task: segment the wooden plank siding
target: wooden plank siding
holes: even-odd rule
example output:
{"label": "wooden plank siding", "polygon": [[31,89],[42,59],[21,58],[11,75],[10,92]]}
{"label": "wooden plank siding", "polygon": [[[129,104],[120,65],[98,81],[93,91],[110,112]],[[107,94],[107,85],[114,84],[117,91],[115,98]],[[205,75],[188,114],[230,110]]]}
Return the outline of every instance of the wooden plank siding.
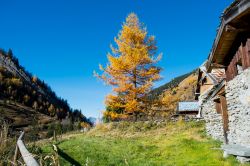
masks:
{"label": "wooden plank siding", "polygon": [[245,55],[246,59],[245,57],[246,61],[246,68],[250,66],[250,39],[247,39],[247,41],[244,47],[245,53]]}
{"label": "wooden plank siding", "polygon": [[241,42],[241,44],[238,48],[226,69],[226,80],[229,81],[233,79],[238,73],[237,69],[237,65],[242,65],[243,70],[244,70],[250,67],[250,40],[249,38],[245,41]]}

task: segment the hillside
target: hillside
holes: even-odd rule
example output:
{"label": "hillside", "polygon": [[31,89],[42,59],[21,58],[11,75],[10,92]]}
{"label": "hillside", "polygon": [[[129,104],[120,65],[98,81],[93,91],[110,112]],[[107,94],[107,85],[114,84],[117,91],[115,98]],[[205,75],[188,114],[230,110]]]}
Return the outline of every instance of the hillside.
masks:
{"label": "hillside", "polygon": [[[131,123],[127,122],[113,123],[98,126],[86,134],[78,133],[79,134],[64,135],[62,139],[56,143],[59,148],[60,165],[89,165],[93,166],[116,165],[124,166],[128,165],[133,166],[151,166],[174,165],[240,165],[233,156],[224,160],[222,151],[219,149],[220,143],[205,136],[203,123],[191,122],[185,123],[181,121],[176,123],[166,122],[160,125],[152,122],[137,122]],[[41,149],[37,153],[40,157],[45,156],[53,156],[54,153],[51,145],[54,142],[47,141],[43,141],[37,144]],[[45,161],[48,163],[49,159]]]}
{"label": "hillside", "polygon": [[8,104],[0,100],[0,109],[1,117],[3,117],[7,120],[6,121],[11,123],[13,125],[11,126],[17,128],[19,127],[26,126],[33,123],[35,120],[36,122],[41,124],[41,123],[45,124],[54,121],[52,120],[56,120],[54,118],[45,114],[40,113],[33,109],[17,103],[13,103],[9,102]]}
{"label": "hillside", "polygon": [[26,106],[31,107],[40,112],[52,116],[56,115],[60,118],[64,118],[69,110],[70,109],[68,103],[64,100],[56,96],[56,95],[46,83],[35,76],[28,72],[19,64],[18,59],[14,57],[11,51],[7,53],[2,50],[0,52],[0,91],[1,89],[0,99],[4,100],[8,100],[20,103]]}
{"label": "hillside", "polygon": [[177,77],[172,79],[170,82],[168,82],[165,84],[161,86],[156,88],[151,91],[149,97],[150,95],[150,99],[152,99],[152,100],[157,98],[166,90],[174,88],[177,86],[178,86],[179,83],[183,81],[183,80],[196,72],[196,70],[194,70],[190,72]]}
{"label": "hillside", "polygon": [[151,91],[156,95],[152,98],[150,98],[153,103],[154,103],[151,108],[148,116],[154,119],[164,119],[168,118],[176,113],[177,107],[178,102],[185,101],[194,101],[195,99],[195,91],[197,79],[197,74],[194,69],[194,71],[178,77],[167,83],[163,86],[158,88],[158,89]]}
{"label": "hillside", "polygon": [[18,60],[13,54],[11,50],[7,52],[0,49],[0,107],[1,115],[0,120],[8,121],[12,128],[25,127],[31,125],[34,121],[39,124],[46,124],[52,121],[57,120],[61,121],[62,119],[69,118],[73,121],[78,120],[82,121],[87,119],[77,110],[72,110],[66,100],[63,99],[57,96],[53,90],[43,81],[29,72],[25,70],[25,68],[20,65]]}
{"label": "hillside", "polygon": [[193,73],[191,74],[180,82],[177,86],[167,89],[161,94],[160,99],[165,107],[167,112],[173,113],[176,111],[178,102],[183,101],[194,101],[195,99],[195,91],[197,79],[197,74],[195,73]]}

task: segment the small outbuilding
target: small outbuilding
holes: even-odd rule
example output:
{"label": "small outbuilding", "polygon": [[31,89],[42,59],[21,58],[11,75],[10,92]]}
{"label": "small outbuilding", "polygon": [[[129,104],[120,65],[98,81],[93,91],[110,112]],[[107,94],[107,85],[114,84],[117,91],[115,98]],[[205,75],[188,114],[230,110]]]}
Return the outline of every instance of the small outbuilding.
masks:
{"label": "small outbuilding", "polygon": [[180,102],[178,103],[177,114],[180,115],[189,115],[187,116],[197,117],[199,113],[199,103],[196,101],[187,101],[189,102],[185,101],[187,102]]}

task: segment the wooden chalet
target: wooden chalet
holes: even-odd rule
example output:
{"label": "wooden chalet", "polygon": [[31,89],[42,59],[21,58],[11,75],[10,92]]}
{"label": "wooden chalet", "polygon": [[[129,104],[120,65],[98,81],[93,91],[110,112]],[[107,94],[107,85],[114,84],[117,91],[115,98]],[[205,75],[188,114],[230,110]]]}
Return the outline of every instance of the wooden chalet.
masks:
{"label": "wooden chalet", "polygon": [[[221,24],[219,29],[210,54],[206,65],[207,71],[210,72],[215,68],[220,68],[225,70],[226,82],[233,80],[236,76],[242,73],[246,69],[250,68],[250,0],[237,0],[229,7],[225,10],[222,19]],[[228,111],[227,106],[228,106],[227,102],[231,102],[226,100],[226,93],[229,93],[230,91],[226,92],[225,83],[222,84],[215,89],[211,97],[213,97],[216,104],[216,111],[222,115],[223,127],[224,135],[226,143],[229,142],[227,136],[229,129]]]}
{"label": "wooden chalet", "polygon": [[[239,157],[248,158],[249,156],[243,156],[243,154],[249,154],[250,140],[250,0],[237,0],[229,6],[223,13],[221,19],[221,23],[208,58],[199,69],[198,74],[198,80],[196,92],[196,99],[199,99],[200,109],[206,122],[206,129],[208,134],[215,138],[225,142],[228,146],[224,150]],[[235,149],[238,149],[236,153]]]}
{"label": "wooden chalet", "polygon": [[250,0],[237,0],[229,7],[225,10],[222,19],[221,24],[219,29],[210,54],[208,60],[207,64],[206,64],[208,72],[211,72],[212,69],[216,67],[224,68],[226,73],[226,77],[227,81],[231,80],[238,74],[249,67],[250,67],[250,59],[249,55],[250,43]]}

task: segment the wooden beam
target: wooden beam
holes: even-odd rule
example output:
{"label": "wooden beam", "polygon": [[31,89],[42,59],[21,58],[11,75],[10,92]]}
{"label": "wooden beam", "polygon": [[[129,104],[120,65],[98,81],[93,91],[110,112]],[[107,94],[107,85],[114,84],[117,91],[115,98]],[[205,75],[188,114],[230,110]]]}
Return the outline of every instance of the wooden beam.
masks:
{"label": "wooden beam", "polygon": [[22,157],[24,161],[27,166],[39,166],[39,165],[35,159],[34,159],[32,154],[30,153],[29,152],[25,146],[23,141],[22,140],[24,133],[25,132],[21,132],[21,134],[18,139],[17,144],[18,147]]}
{"label": "wooden beam", "polygon": [[212,69],[213,67],[220,68],[226,68],[226,66],[216,63],[212,63],[211,65]]}
{"label": "wooden beam", "polygon": [[227,32],[238,31],[236,30],[238,29],[233,26],[229,24],[228,23],[225,27],[226,32]]}

